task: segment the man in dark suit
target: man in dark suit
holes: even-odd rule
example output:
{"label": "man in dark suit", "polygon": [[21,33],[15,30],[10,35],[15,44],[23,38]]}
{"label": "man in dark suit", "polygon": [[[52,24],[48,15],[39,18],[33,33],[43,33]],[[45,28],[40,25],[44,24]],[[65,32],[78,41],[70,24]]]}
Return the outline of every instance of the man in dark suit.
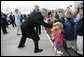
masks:
{"label": "man in dark suit", "polygon": [[12,13],[12,11],[9,17],[11,22],[11,23],[13,27],[16,26],[15,23],[15,17]]}
{"label": "man in dark suit", "polygon": [[6,29],[7,20],[6,19],[6,15],[5,14],[1,12],[1,26],[3,33],[3,34],[7,34],[8,33]]}
{"label": "man in dark suit", "polygon": [[40,49],[39,50],[38,42],[40,39],[40,38],[37,33],[35,29],[33,28],[39,25],[43,25],[45,27],[52,28],[52,24],[48,24],[43,21],[44,17],[48,16],[47,15],[47,11],[44,7],[41,12],[32,12],[26,21],[24,21],[21,27],[22,35],[20,42],[18,46],[18,48],[24,47],[26,45],[24,45],[27,37],[32,39],[34,42],[35,48],[34,49],[34,53],[41,52],[44,50]]}
{"label": "man in dark suit", "polygon": [[[37,25],[39,26],[36,26],[36,30],[39,36],[41,33],[41,25]],[[39,7],[40,6],[36,5],[35,6],[34,12],[39,12],[40,10],[39,11]]]}

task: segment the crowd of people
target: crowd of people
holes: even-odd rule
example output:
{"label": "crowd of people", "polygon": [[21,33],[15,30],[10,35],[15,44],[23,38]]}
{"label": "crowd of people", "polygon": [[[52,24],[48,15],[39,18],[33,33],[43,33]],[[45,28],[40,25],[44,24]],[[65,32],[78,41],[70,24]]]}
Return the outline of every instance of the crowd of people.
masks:
{"label": "crowd of people", "polygon": [[[72,6],[73,5],[69,5],[66,9],[67,10],[65,10],[61,8],[53,10],[49,10],[44,8],[41,10],[40,10],[38,5],[35,5],[35,9],[29,14],[28,15],[24,14],[22,15],[17,8],[16,10],[15,8],[15,12],[14,16],[12,12],[11,12],[9,17],[10,21],[10,23],[11,23],[13,27],[17,27],[17,35],[20,35],[19,31],[21,28],[22,36],[20,42],[18,46],[18,48],[26,47],[25,46],[25,42],[27,37],[32,39],[34,42],[35,47],[34,52],[34,53],[41,52],[44,50],[40,49],[39,48],[38,42],[40,39],[39,35],[41,34],[41,25],[47,28],[45,28],[45,29],[50,37],[53,43],[56,47],[57,49],[57,53],[59,54],[63,54],[64,49],[63,45],[64,43],[63,41],[65,40],[67,47],[68,48],[74,48],[73,44],[72,46],[72,41],[76,39],[78,40],[76,40],[77,46],[77,53],[81,55],[83,55],[83,4],[78,4],[77,7],[76,5],[74,10],[73,12],[71,8]],[[8,27],[7,17],[6,14],[5,15],[2,11],[1,14],[1,24],[2,30],[4,34],[7,34],[6,26]]]}
{"label": "crowd of people", "polygon": [[73,46],[73,42],[76,38],[77,40],[76,39],[77,47],[78,50],[77,51],[78,54],[83,55],[83,6],[84,5],[80,4],[76,6],[73,12],[71,8],[72,6],[73,5],[69,5],[66,9],[67,10],[65,10],[61,8],[57,10],[52,10],[48,12],[48,18],[45,20],[47,20],[46,23],[52,23],[53,24],[53,28],[46,28],[46,30],[50,37],[53,42],[53,44],[55,44],[58,51],[56,52],[62,54],[63,54],[63,49],[64,51],[63,46],[64,43],[63,43],[65,40],[67,48],[74,48],[72,49],[76,48]]}

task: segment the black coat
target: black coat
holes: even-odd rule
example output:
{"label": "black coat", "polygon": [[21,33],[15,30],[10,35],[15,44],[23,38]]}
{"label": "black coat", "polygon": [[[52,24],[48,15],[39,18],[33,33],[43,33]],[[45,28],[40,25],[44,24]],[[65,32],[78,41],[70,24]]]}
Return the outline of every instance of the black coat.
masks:
{"label": "black coat", "polygon": [[[1,25],[7,25],[7,18],[6,20],[7,16],[3,13],[2,12],[1,19]],[[3,17],[2,18],[2,16],[3,16]]]}
{"label": "black coat", "polygon": [[35,40],[40,40],[40,39],[37,33],[34,29],[35,26],[42,25],[45,27],[47,27],[52,28],[52,24],[48,24],[43,21],[43,17],[40,12],[32,12],[26,21],[25,20],[21,27],[22,31],[22,35],[26,37],[31,38]]}
{"label": "black coat", "polygon": [[83,36],[83,18],[81,18],[77,24],[77,35]]}
{"label": "black coat", "polygon": [[11,22],[15,22],[15,16],[14,15],[10,15],[9,17],[11,21]]}

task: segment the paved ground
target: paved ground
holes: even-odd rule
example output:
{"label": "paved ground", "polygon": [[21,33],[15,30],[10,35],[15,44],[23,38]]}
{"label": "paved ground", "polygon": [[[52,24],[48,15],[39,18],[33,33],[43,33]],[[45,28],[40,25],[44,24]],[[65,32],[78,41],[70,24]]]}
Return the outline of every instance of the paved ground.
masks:
{"label": "paved ground", "polygon": [[[16,26],[14,29],[10,24],[8,29],[7,27],[8,34],[4,35],[2,32],[2,29],[1,32],[1,56],[58,56],[55,51],[55,48],[51,45],[53,45],[52,42],[49,37],[48,34],[45,33],[44,29],[42,29],[42,34],[38,36],[40,36],[39,47],[39,48],[43,49],[43,52],[39,53],[34,53],[34,44],[32,40],[28,38],[27,39],[25,45],[25,47],[24,48],[20,48],[20,49],[17,47],[21,38],[21,35],[19,36],[16,35]],[[77,50],[76,44],[76,40],[74,41],[73,42],[73,46],[75,47],[74,50]],[[65,50],[64,53],[62,56],[69,56],[67,52]],[[78,56],[74,54],[72,50],[69,50],[69,52],[74,56]]]}
{"label": "paved ground", "polygon": [[17,47],[19,43],[21,36],[17,36],[16,33],[16,28],[13,28],[10,24],[8,29],[7,27],[8,34],[4,35],[1,30],[1,56],[55,56],[56,55],[52,46],[48,38],[43,30],[42,31],[42,35],[41,33],[40,38],[41,40],[39,42],[39,46],[42,50],[43,48],[43,52],[39,53],[34,53],[34,45],[32,40],[27,38],[26,43],[24,48],[19,48],[21,49],[17,48]]}

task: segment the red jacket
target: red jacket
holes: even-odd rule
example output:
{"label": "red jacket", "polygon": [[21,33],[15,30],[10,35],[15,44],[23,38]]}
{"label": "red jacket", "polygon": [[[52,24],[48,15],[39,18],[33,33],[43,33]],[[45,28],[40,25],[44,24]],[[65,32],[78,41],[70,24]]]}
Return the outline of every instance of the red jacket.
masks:
{"label": "red jacket", "polygon": [[63,45],[63,35],[61,30],[59,28],[57,31],[56,29],[55,39],[54,37],[54,42],[56,45],[57,46],[61,45],[62,43]]}

